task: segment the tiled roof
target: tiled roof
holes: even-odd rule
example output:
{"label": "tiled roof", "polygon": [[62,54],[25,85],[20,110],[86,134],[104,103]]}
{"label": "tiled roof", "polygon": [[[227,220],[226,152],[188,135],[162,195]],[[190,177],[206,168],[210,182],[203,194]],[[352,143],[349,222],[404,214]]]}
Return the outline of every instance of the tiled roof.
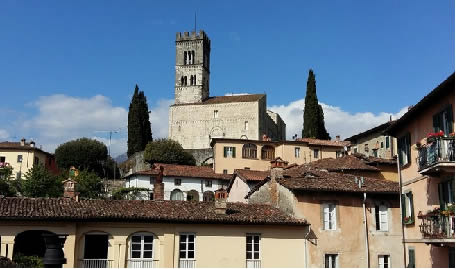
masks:
{"label": "tiled roof", "polygon": [[25,143],[23,147],[20,142],[16,142],[4,141],[5,142],[0,142],[0,150],[5,149],[23,150],[24,151],[34,150],[42,152],[49,155],[53,155],[52,154],[42,150],[43,149],[38,148],[35,146],[31,147],[30,143]]}
{"label": "tiled roof", "polygon": [[[309,165],[303,165],[285,170],[284,171],[284,178],[276,180],[282,185],[292,190],[322,191],[343,192],[356,192],[379,193],[399,193],[399,186],[397,182],[387,180],[364,177],[364,183],[359,189],[359,185],[355,181],[355,177],[354,175],[332,172],[328,172],[313,168]],[[362,177],[357,176],[358,180]]]}
{"label": "tiled roof", "polygon": [[389,121],[387,122],[382,124],[378,126],[376,126],[370,129],[345,139],[345,141],[350,141],[356,143],[355,141],[360,138],[363,137],[367,136],[374,133],[382,133],[391,125],[396,121]]}
{"label": "tiled roof", "polygon": [[207,166],[193,166],[173,164],[169,164],[155,163],[153,169],[137,172],[131,175],[158,175],[160,170],[159,168],[161,165],[164,169],[163,172],[163,176],[185,177],[198,178],[211,179],[215,179],[230,180],[233,176],[229,174],[221,174],[215,173],[211,167]]}
{"label": "tiled roof", "polygon": [[398,131],[410,120],[414,120],[417,114],[421,113],[430,106],[435,105],[437,100],[442,100],[450,94],[454,95],[455,89],[455,73],[453,73],[444,81],[440,84],[428,94],[420,100],[417,104],[412,107],[399,119],[386,130],[386,133],[395,136]]}
{"label": "tiled roof", "polygon": [[259,100],[265,96],[265,94],[245,94],[247,95],[242,95],[222,96],[218,96],[210,97],[202,102],[194,103],[175,104],[171,106],[195,105],[219,104],[224,103],[248,102],[255,102]]}
{"label": "tiled roof", "polygon": [[383,164],[392,165],[396,165],[396,160],[394,159],[387,159],[370,156],[367,156],[363,154],[359,153],[355,153],[351,155],[362,160],[367,164],[369,165],[372,164]]}
{"label": "tiled roof", "polygon": [[248,224],[307,225],[305,221],[292,218],[278,209],[267,205],[254,205],[238,203],[227,203],[227,214],[216,214],[214,202],[165,201],[118,200],[85,200],[77,201],[67,198],[0,198],[0,220],[50,220],[73,221],[125,221],[179,223],[208,223],[231,224]]}
{"label": "tiled roof", "polygon": [[246,170],[248,169],[235,169],[234,172],[234,174],[238,175],[241,179],[248,181],[259,181],[263,180],[270,175],[270,172],[268,171]]}
{"label": "tiled roof", "polygon": [[329,171],[351,171],[355,170],[362,171],[379,171],[379,169],[375,167],[368,165],[362,160],[354,156],[350,155],[346,155],[337,159],[331,158],[327,158],[318,160],[310,163],[309,165],[314,168],[321,169],[325,169]]}
{"label": "tiled roof", "polygon": [[296,141],[306,142],[310,145],[325,146],[331,146],[340,147],[349,146],[351,142],[347,141],[341,141],[329,140],[325,140],[310,138],[297,138]]}

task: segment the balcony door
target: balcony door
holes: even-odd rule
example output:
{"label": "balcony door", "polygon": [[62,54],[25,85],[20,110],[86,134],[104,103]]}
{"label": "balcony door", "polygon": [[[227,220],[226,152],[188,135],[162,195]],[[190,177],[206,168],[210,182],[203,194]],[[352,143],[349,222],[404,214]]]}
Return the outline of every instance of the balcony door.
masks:
{"label": "balcony door", "polygon": [[85,237],[84,253],[84,257],[83,264],[84,268],[105,268],[109,267],[108,260],[108,234],[86,234]]}

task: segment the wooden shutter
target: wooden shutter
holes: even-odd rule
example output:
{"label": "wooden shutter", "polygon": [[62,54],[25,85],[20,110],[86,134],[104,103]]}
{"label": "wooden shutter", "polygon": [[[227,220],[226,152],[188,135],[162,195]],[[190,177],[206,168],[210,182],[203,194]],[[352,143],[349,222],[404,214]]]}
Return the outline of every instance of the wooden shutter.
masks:
{"label": "wooden shutter", "polygon": [[323,207],[323,224],[324,230],[329,230],[329,206],[328,204],[324,204]]}
{"label": "wooden shutter", "polygon": [[336,222],[337,217],[336,210],[336,206],[335,204],[331,204],[329,208],[330,209],[329,213],[331,217],[330,219],[331,221],[330,229],[333,230],[335,230],[337,226],[337,220]]}
{"label": "wooden shutter", "polygon": [[224,148],[224,156],[226,159],[227,155],[227,149],[229,148],[225,147]]}
{"label": "wooden shutter", "polygon": [[405,194],[401,194],[401,198],[402,214],[402,221],[404,224],[404,220],[406,216],[406,196]]}
{"label": "wooden shutter", "polygon": [[387,216],[388,209],[386,206],[382,205],[383,206],[379,206],[379,216],[380,230],[385,231],[389,230],[388,229],[388,214]]}
{"label": "wooden shutter", "polygon": [[410,268],[415,268],[415,249],[409,248],[408,251],[409,256],[409,260],[408,260],[409,262],[407,267]]}
{"label": "wooden shutter", "polygon": [[411,136],[409,132],[406,137],[406,142],[405,144],[407,156],[407,164],[411,163]]}
{"label": "wooden shutter", "polygon": [[380,255],[378,259],[378,268],[384,268],[384,255]]}
{"label": "wooden shutter", "polygon": [[380,221],[379,210],[379,206],[375,206],[375,218],[376,230],[380,230]]}
{"label": "wooden shutter", "polygon": [[446,124],[448,125],[448,129],[449,133],[452,133],[453,131],[453,117],[452,106],[450,103],[446,109],[447,120]]}
{"label": "wooden shutter", "polygon": [[412,221],[413,223],[414,221],[414,207],[413,198],[413,194],[414,193],[410,192],[408,194],[410,202],[410,218]]}
{"label": "wooden shutter", "polygon": [[236,158],[236,147],[232,147],[232,157],[235,158]]}
{"label": "wooden shutter", "polygon": [[433,126],[434,132],[439,132],[440,127],[439,120],[439,112],[437,115],[436,113],[433,117]]}

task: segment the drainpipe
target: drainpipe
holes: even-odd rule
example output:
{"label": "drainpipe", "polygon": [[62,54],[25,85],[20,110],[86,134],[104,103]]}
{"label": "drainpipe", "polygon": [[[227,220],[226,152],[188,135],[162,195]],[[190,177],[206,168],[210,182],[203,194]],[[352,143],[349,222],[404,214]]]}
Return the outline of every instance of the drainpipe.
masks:
{"label": "drainpipe", "polygon": [[368,269],[370,266],[369,250],[368,237],[368,229],[367,224],[366,209],[365,205],[366,199],[366,192],[364,192],[363,195],[363,215],[365,227],[365,244],[367,267]]}
{"label": "drainpipe", "polygon": [[308,268],[308,262],[307,247],[307,243],[308,239],[307,238],[310,233],[310,225],[309,223],[308,230],[308,231],[304,238],[305,240],[305,244],[304,248],[305,247],[304,251],[305,253],[304,252],[305,262],[305,268]]}
{"label": "drainpipe", "polygon": [[400,190],[400,210],[402,234],[403,255],[404,268],[405,266],[406,268],[406,252],[405,239],[405,235],[404,218],[403,214],[404,210],[402,208],[402,185],[403,187],[401,172],[399,160],[398,155],[395,155],[396,160],[397,164],[397,168],[399,180]]}

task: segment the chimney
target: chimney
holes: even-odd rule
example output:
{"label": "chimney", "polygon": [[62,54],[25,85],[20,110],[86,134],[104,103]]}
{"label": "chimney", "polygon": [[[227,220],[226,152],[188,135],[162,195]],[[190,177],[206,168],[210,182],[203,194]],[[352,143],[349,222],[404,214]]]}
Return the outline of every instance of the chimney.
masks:
{"label": "chimney", "polygon": [[227,204],[226,202],[228,194],[226,190],[222,188],[215,191],[215,213],[217,214],[224,215],[226,214]]}
{"label": "chimney", "polygon": [[64,181],[63,180],[64,192],[64,197],[73,199],[76,201],[80,200],[79,199],[78,195],[80,193],[75,191],[77,184],[78,183],[74,180],[70,178]]}
{"label": "chimney", "polygon": [[339,142],[340,140],[340,135],[336,135],[336,141]]}
{"label": "chimney", "polygon": [[153,199],[156,200],[164,200],[164,188],[163,177],[163,173],[164,169],[163,166],[160,166],[159,169],[160,170],[158,175],[154,183],[154,193]]}
{"label": "chimney", "polygon": [[33,141],[30,142],[30,147],[33,147],[31,148],[35,147],[35,142]]}
{"label": "chimney", "polygon": [[276,168],[282,168],[282,169],[287,167],[288,166],[288,162],[283,160],[279,157],[278,156],[275,160],[271,161],[271,169]]}
{"label": "chimney", "polygon": [[23,137],[20,141],[20,145],[23,146],[25,146],[26,139],[24,138]]}

